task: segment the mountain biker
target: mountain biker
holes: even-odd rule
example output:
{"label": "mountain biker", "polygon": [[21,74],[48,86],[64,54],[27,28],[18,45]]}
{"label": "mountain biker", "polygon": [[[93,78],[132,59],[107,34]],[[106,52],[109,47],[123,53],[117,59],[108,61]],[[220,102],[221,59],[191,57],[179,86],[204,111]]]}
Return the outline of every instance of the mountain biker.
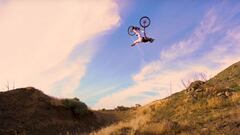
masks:
{"label": "mountain biker", "polygon": [[[144,43],[148,42],[152,43],[154,40],[154,39],[147,37],[145,31],[142,32],[140,28],[138,27],[134,27],[136,26],[132,27],[132,31],[137,35],[138,39],[137,38],[131,46],[134,46],[139,43],[143,42]],[[142,34],[143,32],[144,36],[142,36]]]}

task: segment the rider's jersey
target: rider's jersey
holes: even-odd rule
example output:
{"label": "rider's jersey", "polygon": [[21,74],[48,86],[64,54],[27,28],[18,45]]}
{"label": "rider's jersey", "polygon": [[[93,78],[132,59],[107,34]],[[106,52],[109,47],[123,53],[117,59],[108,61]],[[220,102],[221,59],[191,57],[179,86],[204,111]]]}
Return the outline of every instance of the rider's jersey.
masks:
{"label": "rider's jersey", "polygon": [[139,37],[137,38],[141,38],[144,37],[143,32],[141,30],[137,29],[134,30],[135,34]]}

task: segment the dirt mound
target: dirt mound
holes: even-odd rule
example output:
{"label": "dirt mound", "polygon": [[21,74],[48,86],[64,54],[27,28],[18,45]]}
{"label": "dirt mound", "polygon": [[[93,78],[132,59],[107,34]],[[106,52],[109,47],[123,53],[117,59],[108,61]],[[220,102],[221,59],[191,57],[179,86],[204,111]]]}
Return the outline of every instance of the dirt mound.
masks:
{"label": "dirt mound", "polygon": [[[14,134],[45,135],[57,135],[60,133],[64,134],[68,132],[72,133],[87,132],[98,127],[99,123],[96,122],[96,118],[94,114],[88,110],[84,112],[88,112],[80,115],[75,112],[76,106],[74,109],[75,104],[80,102],[76,101],[71,101],[70,99],[66,100],[62,100],[50,97],[46,95],[42,92],[32,87],[22,88],[0,93],[0,122],[1,120],[0,129],[0,134],[6,135],[11,134],[16,135]],[[78,109],[77,107],[78,111],[83,108]],[[68,101],[67,104],[64,102]],[[69,104],[73,102],[74,104]],[[79,104],[82,105],[83,103]]]}
{"label": "dirt mound", "polygon": [[118,123],[102,129],[97,132],[92,132],[92,135],[119,134],[124,134],[151,135],[155,134],[160,135],[186,135],[190,134],[199,135],[217,134],[238,135],[240,132],[240,108],[239,110],[240,102],[240,62],[234,64],[222,72],[217,75],[213,78],[205,82],[201,81],[196,81],[191,83],[187,89],[180,92],[174,94],[164,99],[158,100],[141,107],[136,110],[136,114],[132,119]]}

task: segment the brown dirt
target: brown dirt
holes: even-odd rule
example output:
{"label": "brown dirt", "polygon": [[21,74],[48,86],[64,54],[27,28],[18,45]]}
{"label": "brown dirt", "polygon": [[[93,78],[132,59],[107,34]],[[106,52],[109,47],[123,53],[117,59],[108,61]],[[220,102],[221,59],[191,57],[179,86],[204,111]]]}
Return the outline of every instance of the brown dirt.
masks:
{"label": "brown dirt", "polygon": [[0,92],[0,134],[3,135],[19,134],[40,135],[53,135],[68,132],[72,133],[77,132],[89,132],[90,130],[98,128],[99,123],[95,121],[97,121],[96,116],[92,113],[86,114],[88,115],[80,118],[73,115],[72,111],[68,109],[61,104],[61,100],[50,97],[46,95],[40,91],[34,88],[30,87],[31,88],[24,88],[12,90],[5,92]]}

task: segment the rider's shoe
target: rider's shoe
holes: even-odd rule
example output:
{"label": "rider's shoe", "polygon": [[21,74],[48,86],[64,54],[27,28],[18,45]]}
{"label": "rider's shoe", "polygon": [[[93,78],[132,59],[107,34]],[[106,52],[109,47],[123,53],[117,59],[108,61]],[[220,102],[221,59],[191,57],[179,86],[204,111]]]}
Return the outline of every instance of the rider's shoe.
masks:
{"label": "rider's shoe", "polygon": [[150,40],[150,44],[151,43],[155,40],[151,38],[150,38],[149,42]]}

